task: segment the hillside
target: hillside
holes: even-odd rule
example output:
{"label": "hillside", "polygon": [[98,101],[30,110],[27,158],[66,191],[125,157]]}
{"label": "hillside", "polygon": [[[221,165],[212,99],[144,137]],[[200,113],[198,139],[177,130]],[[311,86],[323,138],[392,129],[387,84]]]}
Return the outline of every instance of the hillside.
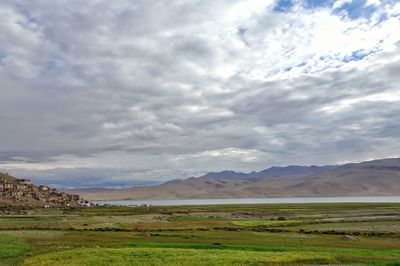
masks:
{"label": "hillside", "polygon": [[0,207],[11,207],[9,206],[18,207],[47,207],[45,208],[54,207],[73,207],[82,206],[90,203],[80,199],[79,195],[73,195],[63,192],[58,191],[57,189],[42,185],[36,186],[28,179],[19,179],[8,174],[9,173],[0,173]]}
{"label": "hillside", "polygon": [[300,166],[274,167],[258,172],[252,172],[247,174],[228,171],[207,174],[198,178],[191,177],[187,179],[170,181],[160,185],[122,189],[75,190],[75,192],[86,198],[94,200],[117,199],[183,199],[206,198],[236,198],[259,197],[290,197],[313,196],[400,196],[400,158],[391,158],[358,163],[354,163],[337,166]]}

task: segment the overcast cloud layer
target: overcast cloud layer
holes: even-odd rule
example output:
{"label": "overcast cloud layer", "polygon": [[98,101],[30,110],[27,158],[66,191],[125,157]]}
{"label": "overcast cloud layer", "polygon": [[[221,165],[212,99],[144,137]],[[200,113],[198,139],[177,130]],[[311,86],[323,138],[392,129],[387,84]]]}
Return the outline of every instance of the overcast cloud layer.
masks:
{"label": "overcast cloud layer", "polygon": [[21,176],[31,177],[36,182],[68,187],[114,187],[153,183],[168,179],[201,175],[207,172],[229,169],[240,171],[260,170],[273,165],[302,164],[332,164],[376,158],[399,156],[400,146],[400,2],[395,0],[284,0],[280,1],[190,0],[151,1],[145,0],[36,0],[2,0],[0,8],[0,169]]}

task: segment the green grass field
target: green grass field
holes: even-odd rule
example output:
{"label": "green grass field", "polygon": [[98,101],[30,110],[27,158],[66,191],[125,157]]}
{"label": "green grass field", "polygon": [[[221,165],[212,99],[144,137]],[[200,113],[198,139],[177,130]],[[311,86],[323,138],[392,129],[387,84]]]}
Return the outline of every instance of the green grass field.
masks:
{"label": "green grass field", "polygon": [[2,265],[14,264],[19,261],[21,257],[25,255],[30,249],[30,247],[28,243],[22,239],[17,237],[15,237],[8,235],[1,235],[0,233],[0,262],[2,262],[1,266]]}
{"label": "green grass field", "polygon": [[49,209],[2,211],[0,218],[0,265],[206,265],[400,265],[400,204],[272,204],[268,205],[183,206],[141,208],[123,207],[101,207],[82,209]]}
{"label": "green grass field", "polygon": [[255,219],[253,220],[245,220],[233,221],[232,224],[235,225],[246,227],[265,226],[282,226],[295,225],[301,223],[301,221],[299,220],[284,221],[274,220],[261,220]]}
{"label": "green grass field", "polygon": [[210,249],[206,250],[190,249],[164,248],[126,248],[112,249],[108,248],[92,249],[83,249],[75,251],[66,251],[42,255],[25,260],[26,265],[37,266],[42,265],[46,266],[59,265],[71,265],[75,266],[84,265],[99,265],[103,266],[114,265],[126,266],[133,265],[167,265],[169,266],[180,265],[255,265],[301,263],[329,263],[334,262],[334,258],[331,254],[327,254],[316,252],[263,252],[251,251],[229,250],[216,250]]}

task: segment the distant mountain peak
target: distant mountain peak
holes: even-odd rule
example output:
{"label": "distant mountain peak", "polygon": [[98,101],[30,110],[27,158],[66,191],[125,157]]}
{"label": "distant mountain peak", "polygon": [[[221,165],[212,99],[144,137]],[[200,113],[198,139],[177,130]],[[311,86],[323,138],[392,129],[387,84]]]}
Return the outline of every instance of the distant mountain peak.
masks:
{"label": "distant mountain peak", "polygon": [[400,158],[391,158],[358,163],[347,164],[339,166],[334,165],[316,166],[303,166],[295,165],[271,167],[258,172],[242,173],[229,170],[218,172],[212,172],[197,178],[192,177],[187,179],[170,181],[160,185],[117,190],[108,190],[96,192],[87,192],[81,191],[82,195],[90,199],[183,199],[216,198],[244,198],[267,197],[299,197],[322,196],[398,196],[400,189]]}
{"label": "distant mountain peak", "polygon": [[326,172],[334,169],[338,166],[334,165],[314,166],[316,165],[309,166],[291,165],[286,166],[273,166],[267,169],[258,172],[254,171],[247,173],[237,172],[230,170],[226,170],[218,172],[210,172],[198,178],[204,178],[227,179],[249,179],[265,177],[273,177],[271,176],[277,177],[282,176],[301,175],[305,175]]}
{"label": "distant mountain peak", "polygon": [[225,179],[247,179],[245,178],[249,175],[248,174],[239,172],[237,172],[230,170],[223,170],[225,171],[217,172],[210,172],[200,177],[201,178],[208,178]]}

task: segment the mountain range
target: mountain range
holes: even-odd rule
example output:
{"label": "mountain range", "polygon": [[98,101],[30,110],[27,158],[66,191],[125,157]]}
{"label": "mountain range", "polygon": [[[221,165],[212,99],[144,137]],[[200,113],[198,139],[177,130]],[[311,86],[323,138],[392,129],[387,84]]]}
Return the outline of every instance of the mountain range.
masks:
{"label": "mountain range", "polygon": [[300,197],[323,196],[400,196],[400,158],[389,158],[358,163],[351,163],[342,165],[306,166],[293,165],[284,167],[272,167],[258,172],[242,173],[233,171],[211,172],[199,177],[192,177],[180,180],[172,180],[156,186],[144,186],[125,189],[86,189],[70,191],[79,194],[85,198],[93,200],[151,199],[190,199],[213,198],[246,198],[269,197]]}

